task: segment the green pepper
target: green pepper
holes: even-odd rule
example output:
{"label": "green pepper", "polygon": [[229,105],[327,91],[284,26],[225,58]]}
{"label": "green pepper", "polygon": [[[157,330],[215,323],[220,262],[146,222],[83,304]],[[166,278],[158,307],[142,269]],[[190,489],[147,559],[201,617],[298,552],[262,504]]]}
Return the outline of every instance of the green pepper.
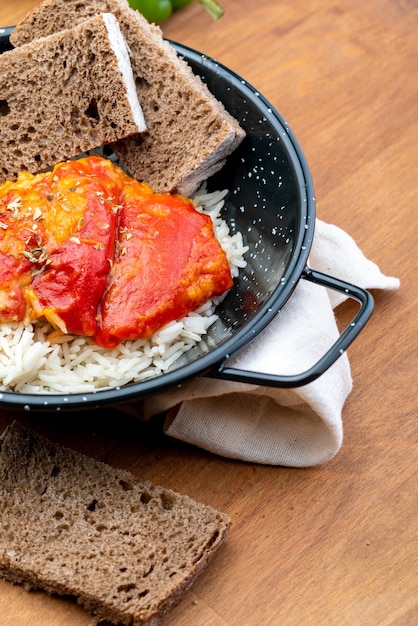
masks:
{"label": "green pepper", "polygon": [[183,7],[191,3],[193,1],[191,0],[171,0],[171,1],[173,8],[174,9],[178,9]]}
{"label": "green pepper", "polygon": [[[159,24],[168,18],[173,11],[183,7],[191,3],[194,0],[129,0],[130,6],[142,13],[149,22]],[[220,18],[224,12],[217,0],[195,0],[202,5],[215,20]]]}
{"label": "green pepper", "polygon": [[172,0],[129,0],[129,3],[132,8],[138,10],[149,22],[158,24],[164,21],[171,15],[173,8]]}

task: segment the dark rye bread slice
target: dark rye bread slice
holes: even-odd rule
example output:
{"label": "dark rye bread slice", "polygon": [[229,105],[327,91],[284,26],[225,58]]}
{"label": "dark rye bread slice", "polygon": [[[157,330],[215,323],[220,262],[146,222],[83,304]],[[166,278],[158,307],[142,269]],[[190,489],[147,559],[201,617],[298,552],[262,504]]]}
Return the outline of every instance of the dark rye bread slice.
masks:
{"label": "dark rye bread slice", "polygon": [[111,13],[95,16],[76,27],[29,43],[23,46],[0,55],[0,179],[14,179],[20,171],[25,170],[36,173],[80,153],[145,129],[145,123],[137,96],[126,44],[115,17]]}
{"label": "dark rye bread slice", "polygon": [[237,122],[214,97],[200,79],[194,76],[188,64],[178,56],[170,44],[163,39],[160,28],[147,22],[140,13],[129,8],[127,0],[46,0],[28,14],[12,33],[11,40],[15,46],[21,45],[37,37],[65,28],[72,23],[78,23],[95,13],[105,11],[112,12],[118,20],[131,52],[131,61],[139,98],[147,125],[147,132],[119,142],[114,146],[114,151],[134,177],[149,184],[157,191],[178,191],[187,195],[193,192],[200,183],[222,167],[227,156],[234,151],[246,135]]}
{"label": "dark rye bread slice", "polygon": [[175,492],[138,480],[128,472],[119,470],[50,441],[15,422],[4,431],[0,441],[0,576],[13,583],[23,584],[26,589],[41,588],[51,594],[70,595],[97,619],[132,626],[157,625],[203,569],[223,540],[230,526],[230,520],[226,515]]}

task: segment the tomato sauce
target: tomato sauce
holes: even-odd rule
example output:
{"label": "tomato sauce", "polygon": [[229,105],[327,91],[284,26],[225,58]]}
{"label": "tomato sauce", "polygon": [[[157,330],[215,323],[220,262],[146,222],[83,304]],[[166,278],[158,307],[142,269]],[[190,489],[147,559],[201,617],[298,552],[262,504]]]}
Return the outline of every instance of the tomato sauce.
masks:
{"label": "tomato sauce", "polygon": [[182,317],[216,295],[220,295],[233,285],[227,259],[214,233],[210,217],[196,211],[191,201],[183,197],[155,193],[148,185],[135,181],[108,160],[97,156],[58,164],[51,172],[34,175],[25,172],[20,174],[16,182],[7,182],[0,185],[0,322],[22,321],[27,324],[44,318],[65,333],[93,336],[96,342],[105,347],[111,347],[126,339],[146,338],[169,322]]}

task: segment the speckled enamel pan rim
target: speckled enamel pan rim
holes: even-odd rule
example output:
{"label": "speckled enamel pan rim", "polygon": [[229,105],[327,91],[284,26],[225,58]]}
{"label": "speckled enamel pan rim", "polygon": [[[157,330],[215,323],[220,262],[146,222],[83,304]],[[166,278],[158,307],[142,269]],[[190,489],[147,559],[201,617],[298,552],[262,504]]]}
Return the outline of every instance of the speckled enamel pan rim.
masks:
{"label": "speckled enamel pan rim", "polygon": [[[183,366],[145,381],[129,384],[123,387],[80,394],[26,394],[10,392],[0,392],[0,406],[29,411],[54,411],[96,408],[121,404],[149,395],[158,394],[169,388],[181,386],[184,381],[213,372],[231,355],[247,344],[271,321],[290,296],[305,269],[313,238],[315,222],[315,202],[313,186],[309,169],[306,160],[298,143],[288,125],[276,110],[257,90],[235,73],[213,59],[178,43],[170,42],[179,54],[197,66],[215,73],[219,81],[224,81],[230,89],[238,91],[260,111],[260,115],[268,119],[285,149],[293,169],[299,195],[299,230],[294,236],[294,246],[291,258],[281,280],[279,287],[275,289],[265,304],[246,325],[235,332],[221,344]],[[0,29],[0,42],[7,40],[13,28]]]}

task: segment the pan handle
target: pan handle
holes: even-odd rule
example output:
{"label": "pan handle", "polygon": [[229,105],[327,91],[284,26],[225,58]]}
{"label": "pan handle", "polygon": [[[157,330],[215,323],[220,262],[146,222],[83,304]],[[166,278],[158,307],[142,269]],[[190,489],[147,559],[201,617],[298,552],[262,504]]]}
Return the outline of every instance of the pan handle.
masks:
{"label": "pan handle", "polygon": [[345,329],[329,350],[309,369],[300,374],[292,375],[278,375],[242,370],[221,364],[216,372],[211,372],[211,377],[232,381],[264,386],[290,388],[303,386],[317,379],[338,359],[357,336],[371,316],[374,305],[373,299],[369,292],[359,287],[309,268],[305,267],[301,277],[316,284],[341,292],[346,296],[359,302],[360,308],[350,324]]}

